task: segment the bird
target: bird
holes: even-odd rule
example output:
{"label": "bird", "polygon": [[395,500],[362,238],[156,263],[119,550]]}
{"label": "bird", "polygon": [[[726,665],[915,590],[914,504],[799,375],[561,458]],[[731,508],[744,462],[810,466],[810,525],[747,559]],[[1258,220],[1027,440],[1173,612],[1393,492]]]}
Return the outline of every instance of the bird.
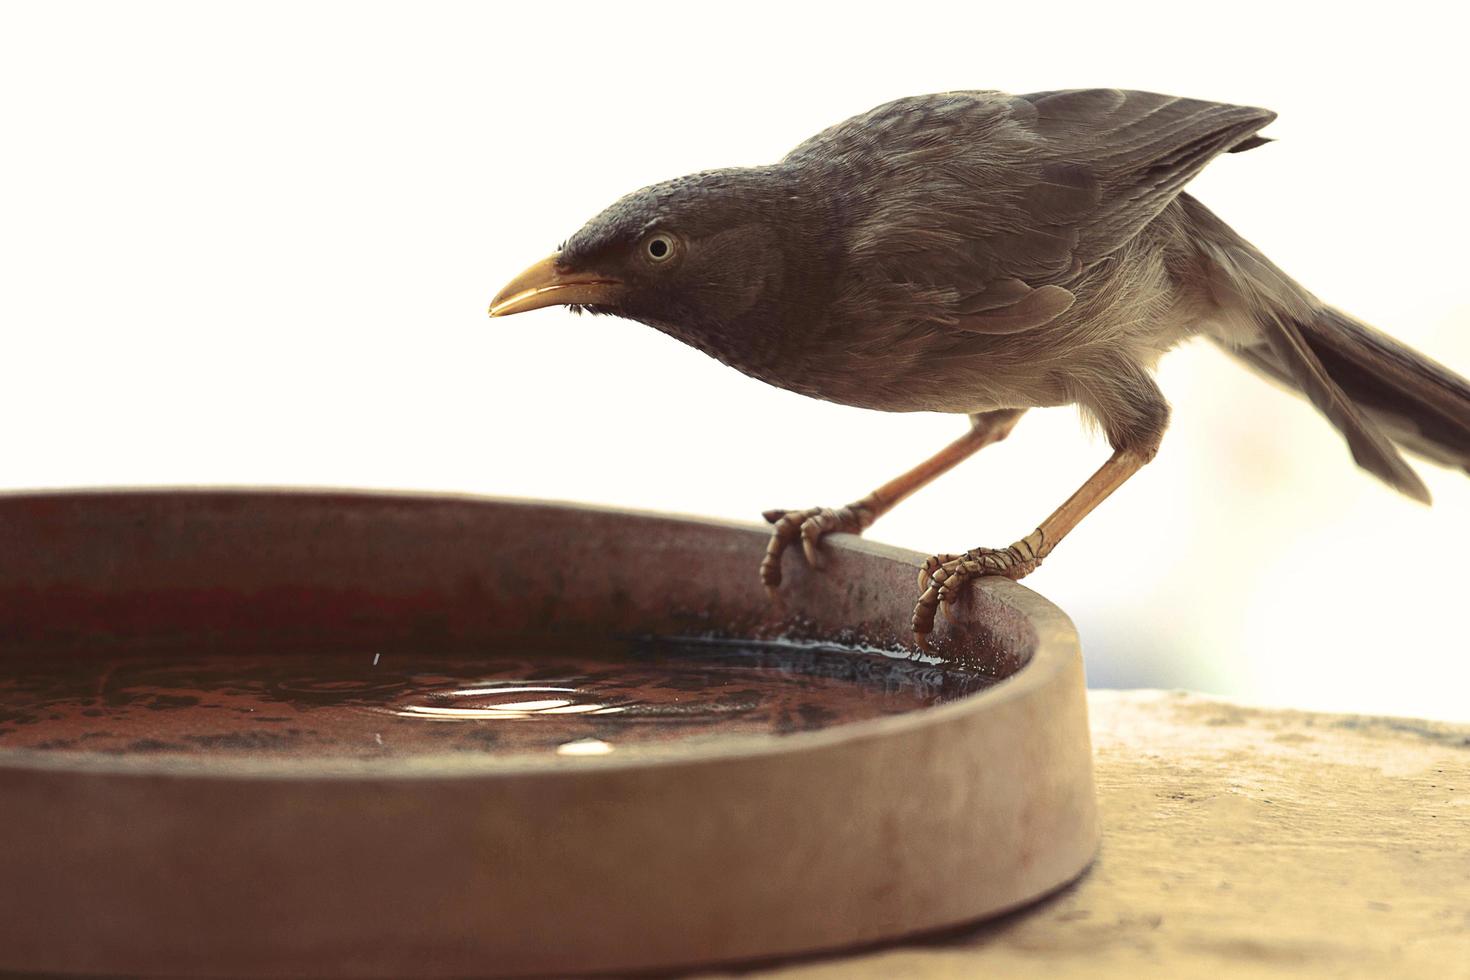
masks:
{"label": "bird", "polygon": [[897,503],[981,449],[1006,438],[1028,409],[1074,404],[1105,436],[1113,452],[1092,476],[1029,534],[1006,546],[930,556],[922,565],[910,628],[923,648],[936,620],[978,575],[1023,579],[1087,514],[1156,456],[1171,412],[1153,374],[1163,353],[1200,335],[1265,377],[1304,396],[1340,433],[1357,465],[1412,499],[1428,504],[1431,495],[1401,451],[1470,472],[1470,381],[1312,295],[1183,188],[1214,158],[1272,142],[1258,133],[1276,117],[1266,109],[1124,89],[1070,89],[1019,95],[976,89],[900,98],[822,130],[770,165],[709,170],[650,185],[616,201],[495,295],[488,312],[494,318],[555,305],[643,322],[765,383],[830,402],[890,412],[937,412],[968,416],[966,433],[929,458],[848,506],[767,510],[771,533],[758,575],[777,595],[783,554],[797,544],[811,566],[822,568],[822,538],[836,532],[860,534]]}

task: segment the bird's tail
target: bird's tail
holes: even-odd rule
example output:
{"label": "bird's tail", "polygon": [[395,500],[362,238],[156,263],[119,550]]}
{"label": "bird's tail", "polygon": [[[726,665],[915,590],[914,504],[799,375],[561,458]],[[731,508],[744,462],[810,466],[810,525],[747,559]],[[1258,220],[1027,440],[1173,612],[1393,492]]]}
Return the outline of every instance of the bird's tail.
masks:
{"label": "bird's tail", "polygon": [[1399,448],[1470,473],[1470,381],[1424,355],[1336,309],[1321,304],[1192,198],[1187,205],[1205,251],[1231,279],[1231,287],[1246,307],[1260,334],[1245,345],[1214,337],[1227,350],[1267,376],[1305,395],[1344,435],[1358,464],[1406,495],[1428,503],[1429,491],[1399,453]]}
{"label": "bird's tail", "polygon": [[1336,309],[1326,308],[1304,333],[1308,342],[1333,380],[1399,445],[1433,461],[1470,472],[1470,381],[1426,356]]}
{"label": "bird's tail", "polygon": [[[1292,364],[1293,354],[1281,355],[1270,336],[1284,330],[1292,332],[1306,345],[1304,356],[1315,360],[1326,380],[1337,387],[1370,425],[1395,445],[1440,464],[1470,472],[1470,382],[1431,359],[1335,309],[1325,307],[1315,319],[1265,326],[1266,342],[1226,349],[1262,373],[1321,402],[1298,378],[1313,368]],[[1411,497],[1428,502],[1428,492],[1401,460],[1389,458],[1370,436],[1362,450],[1354,445],[1354,456],[1362,466]]]}

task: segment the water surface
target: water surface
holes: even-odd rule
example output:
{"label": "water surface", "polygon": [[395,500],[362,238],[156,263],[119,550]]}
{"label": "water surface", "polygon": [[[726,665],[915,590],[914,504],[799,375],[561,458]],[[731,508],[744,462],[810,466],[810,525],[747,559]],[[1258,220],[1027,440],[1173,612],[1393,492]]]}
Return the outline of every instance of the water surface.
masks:
{"label": "water surface", "polygon": [[10,660],[0,678],[0,747],[72,752],[270,757],[385,757],[447,752],[558,753],[564,755],[604,755],[636,744],[737,734],[787,734],[910,711],[969,695],[996,682],[973,667],[917,661],[841,647],[707,640],[606,641],[597,647],[419,654],[361,652],[357,654],[270,653],[257,656],[83,658]]}

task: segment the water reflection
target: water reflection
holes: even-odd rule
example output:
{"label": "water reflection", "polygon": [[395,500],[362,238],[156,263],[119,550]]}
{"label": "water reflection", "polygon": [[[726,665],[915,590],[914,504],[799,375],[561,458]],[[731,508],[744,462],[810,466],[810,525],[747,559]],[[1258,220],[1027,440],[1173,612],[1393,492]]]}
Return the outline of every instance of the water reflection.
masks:
{"label": "water reflection", "polygon": [[559,744],[556,749],[557,754],[572,756],[592,756],[605,755],[613,751],[613,746],[606,742],[595,738],[585,738]]}
{"label": "water reflection", "polygon": [[780,735],[909,711],[976,692],[994,680],[966,666],[913,661],[850,649],[758,643],[660,640],[633,642],[607,641],[592,648],[412,654],[387,657],[274,654],[251,657],[73,659],[24,663],[0,680],[0,746],[63,751],[313,756],[378,756],[450,752],[553,752],[563,755],[607,754],[614,747],[736,734]]}

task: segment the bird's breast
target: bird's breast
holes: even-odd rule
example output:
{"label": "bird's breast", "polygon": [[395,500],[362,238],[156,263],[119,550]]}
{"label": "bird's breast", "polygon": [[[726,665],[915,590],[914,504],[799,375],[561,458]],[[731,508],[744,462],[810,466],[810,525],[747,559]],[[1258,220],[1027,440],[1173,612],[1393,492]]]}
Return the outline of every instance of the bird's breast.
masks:
{"label": "bird's breast", "polygon": [[939,334],[931,338],[861,338],[857,330],[813,330],[805,337],[729,339],[668,331],[673,335],[747,375],[771,385],[806,396],[853,407],[890,412],[971,413],[1009,407],[1035,407],[1060,404],[1066,399],[1061,381],[1044,370],[1016,370],[974,348],[956,356],[946,348],[952,344]]}

